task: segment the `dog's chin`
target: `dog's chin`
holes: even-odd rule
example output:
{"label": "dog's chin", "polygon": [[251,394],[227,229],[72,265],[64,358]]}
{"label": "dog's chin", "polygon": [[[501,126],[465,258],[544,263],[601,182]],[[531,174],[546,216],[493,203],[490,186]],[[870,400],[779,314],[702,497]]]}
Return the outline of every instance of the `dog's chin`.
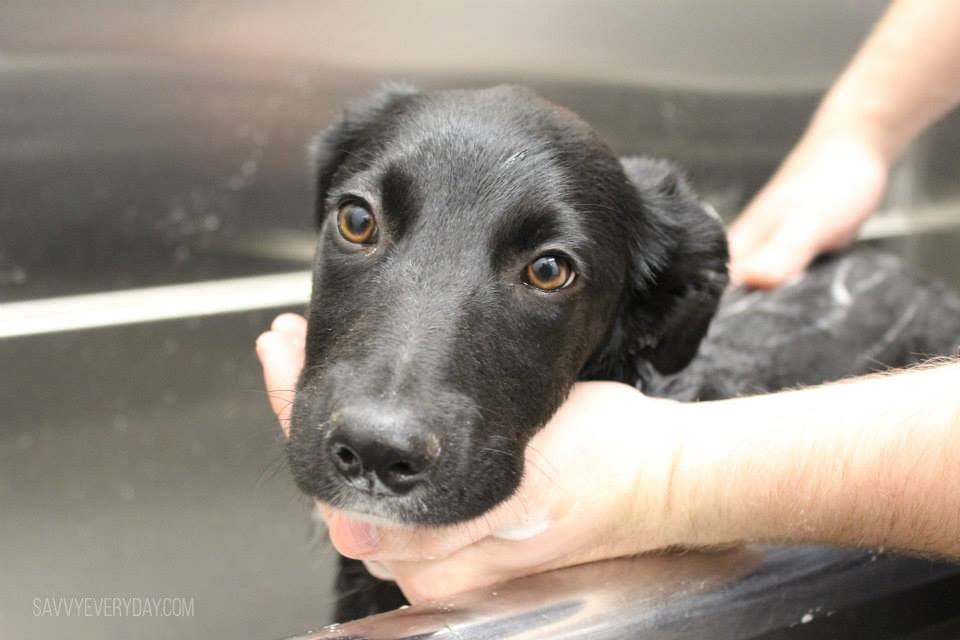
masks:
{"label": "dog's chin", "polygon": [[384,527],[439,527],[461,523],[481,516],[492,509],[509,496],[509,491],[500,499],[488,504],[474,503],[470,508],[464,508],[464,503],[457,504],[452,509],[451,500],[418,491],[402,496],[389,496],[363,491],[342,483],[332,493],[321,495],[310,493],[317,504],[332,508],[344,513],[353,519]]}

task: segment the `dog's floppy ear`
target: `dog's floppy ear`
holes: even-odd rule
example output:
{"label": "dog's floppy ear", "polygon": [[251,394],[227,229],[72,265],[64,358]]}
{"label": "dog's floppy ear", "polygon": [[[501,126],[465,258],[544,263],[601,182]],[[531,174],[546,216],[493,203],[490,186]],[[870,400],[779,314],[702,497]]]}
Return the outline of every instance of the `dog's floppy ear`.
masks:
{"label": "dog's floppy ear", "polygon": [[634,384],[641,375],[642,361],[647,361],[663,374],[681,370],[693,359],[714,315],[727,282],[727,248],[724,229],[717,216],[702,205],[688,185],[681,171],[669,162],[647,158],[632,158],[621,161],[623,168],[633,187],[635,200],[629,207],[628,226],[629,264],[619,307],[607,342],[591,359],[584,371],[584,377],[611,377]]}
{"label": "dog's floppy ear", "polygon": [[310,146],[310,153],[316,178],[316,210],[318,217],[318,227],[323,215],[324,202],[340,168],[362,141],[364,136],[375,122],[405,99],[418,93],[416,89],[408,85],[390,84],[382,87],[367,99],[353,104],[346,109],[338,120],[312,139]]}

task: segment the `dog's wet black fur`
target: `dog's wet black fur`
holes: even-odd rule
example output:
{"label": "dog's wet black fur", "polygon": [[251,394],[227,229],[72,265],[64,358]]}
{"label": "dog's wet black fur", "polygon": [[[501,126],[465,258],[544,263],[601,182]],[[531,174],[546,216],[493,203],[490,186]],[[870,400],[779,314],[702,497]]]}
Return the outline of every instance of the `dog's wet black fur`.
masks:
{"label": "dog's wet black fur", "polygon": [[[638,386],[649,393],[688,400],[774,390],[788,384],[812,384],[882,366],[900,366],[930,354],[951,353],[960,335],[960,319],[936,326],[937,335],[914,341],[921,352],[894,348],[876,352],[881,358],[852,360],[861,342],[836,343],[836,332],[810,315],[811,305],[795,299],[798,322],[814,323],[805,340],[819,341],[831,367],[812,367],[780,357],[784,347],[767,340],[778,326],[750,320],[773,317],[750,313],[711,332],[704,353],[690,369],[727,285],[724,228],[704,210],[678,170],[664,161],[641,158],[620,161],[581,118],[517,86],[485,90],[419,92],[404,88],[388,89],[350,110],[318,140],[317,215],[319,229],[304,370],[293,409],[288,454],[296,482],[307,494],[343,510],[399,524],[440,525],[475,518],[511,495],[521,479],[524,445],[555,411],[577,379],[615,380]],[[362,573],[360,565],[348,560],[337,586],[343,596],[337,616],[340,621],[382,611],[403,602],[398,591]],[[838,327],[876,309],[891,315],[901,301],[887,294],[881,306],[862,305],[870,296],[847,300]],[[888,341],[892,317],[870,322],[871,336]],[[926,317],[954,298],[933,295],[918,316]],[[544,291],[535,275],[560,273],[563,285]],[[808,296],[831,296],[830,276],[819,287],[794,289]],[[723,345],[738,345],[734,365],[724,367]],[[906,272],[899,263],[886,274],[901,282]],[[891,339],[906,344],[921,325]],[[870,254],[858,258],[861,270],[872,271]],[[926,284],[919,282],[894,294],[904,297]],[[713,368],[726,377],[722,385],[711,377]],[[822,274],[836,268],[828,262],[817,267]]]}
{"label": "dog's wet black fur", "polygon": [[[320,226],[304,373],[300,381],[288,450],[295,477],[303,491],[339,508],[406,524],[446,524],[477,517],[510,495],[520,481],[524,446],[554,412],[578,377],[636,381],[638,357],[664,372],[678,371],[694,356],[726,283],[726,250],[722,225],[705,213],[675,170],[664,162],[641,159],[631,181],[612,152],[581,119],[519,87],[500,87],[485,91],[385,92],[368,105],[352,110],[321,142],[317,213]],[[373,432],[386,439],[397,430],[413,441],[406,461],[420,462],[420,448],[440,451],[420,482],[405,491],[390,491],[389,479],[374,477],[346,483],[329,440],[343,430]],[[542,255],[566,259],[575,273],[569,286],[546,292],[525,282],[527,265]],[[346,241],[339,229],[339,217],[359,206],[376,220],[377,236],[367,244]],[[361,433],[336,451],[365,458],[351,442],[364,439]]]}

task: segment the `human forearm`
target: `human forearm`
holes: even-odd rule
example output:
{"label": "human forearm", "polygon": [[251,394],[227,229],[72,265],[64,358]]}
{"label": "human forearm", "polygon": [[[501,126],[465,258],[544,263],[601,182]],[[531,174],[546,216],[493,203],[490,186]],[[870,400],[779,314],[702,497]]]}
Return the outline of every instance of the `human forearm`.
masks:
{"label": "human forearm", "polygon": [[699,405],[700,421],[687,432],[676,474],[675,504],[682,500],[691,524],[692,544],[709,544],[735,540],[817,542],[850,545],[880,546],[960,557],[960,493],[955,490],[960,468],[960,362],[942,366],[799,391]]}
{"label": "human forearm", "polygon": [[960,4],[954,0],[899,0],[892,5],[853,60],[824,99],[808,130],[807,137],[812,139],[860,136],[890,163],[924,129],[960,101]]}

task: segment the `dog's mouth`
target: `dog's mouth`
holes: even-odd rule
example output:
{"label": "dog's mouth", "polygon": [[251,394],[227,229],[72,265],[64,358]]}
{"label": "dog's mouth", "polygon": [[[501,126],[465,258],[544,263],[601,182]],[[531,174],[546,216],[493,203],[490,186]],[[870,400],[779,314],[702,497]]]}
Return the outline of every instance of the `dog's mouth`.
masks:
{"label": "dog's mouth", "polygon": [[391,527],[438,524],[430,521],[430,515],[425,507],[426,502],[423,495],[410,494],[398,496],[367,491],[347,485],[341,485],[330,499],[314,496],[315,502],[332,508],[343,513],[352,519],[380,526]]}
{"label": "dog's mouth", "polygon": [[[436,523],[424,523],[417,520],[411,520],[399,511],[384,507],[384,501],[374,499],[373,504],[374,513],[368,510],[361,510],[341,508],[336,509],[342,517],[354,522],[370,525],[380,528],[396,528],[428,525]],[[489,532],[492,537],[504,540],[517,541],[529,539],[539,535],[549,529],[553,522],[547,513],[528,513],[526,518],[511,525]],[[331,506],[315,497],[315,504],[313,516],[317,522],[324,522],[323,507]]]}
{"label": "dog's mouth", "polygon": [[314,506],[313,518],[319,522],[324,520],[324,508],[333,508],[337,511],[344,517],[355,522],[368,524],[376,527],[387,528],[393,528],[413,526],[419,524],[402,519],[391,518],[378,515],[371,514],[367,512],[341,508],[335,508],[318,498],[314,498],[315,505]]}

